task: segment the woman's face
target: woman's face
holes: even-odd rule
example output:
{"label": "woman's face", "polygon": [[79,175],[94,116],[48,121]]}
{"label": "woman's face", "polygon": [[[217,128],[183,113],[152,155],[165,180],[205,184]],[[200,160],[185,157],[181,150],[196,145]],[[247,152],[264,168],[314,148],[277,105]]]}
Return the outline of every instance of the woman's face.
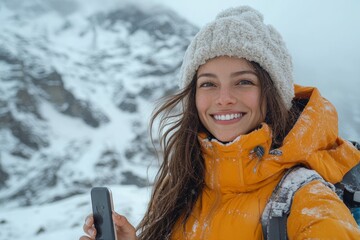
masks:
{"label": "woman's face", "polygon": [[196,95],[196,106],[200,120],[204,127],[217,139],[224,142],[232,141],[239,135],[247,134],[259,125],[265,119],[266,107],[266,103],[261,104],[261,88],[260,81],[250,63],[244,59],[222,56],[210,60],[200,67],[197,72]]}

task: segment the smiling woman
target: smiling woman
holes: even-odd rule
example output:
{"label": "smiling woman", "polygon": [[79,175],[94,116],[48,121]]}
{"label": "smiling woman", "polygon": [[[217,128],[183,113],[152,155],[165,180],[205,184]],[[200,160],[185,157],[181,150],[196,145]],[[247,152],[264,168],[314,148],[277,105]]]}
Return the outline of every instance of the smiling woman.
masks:
{"label": "smiling woman", "polygon": [[232,141],[239,136],[248,133],[257,127],[265,120],[266,106],[266,98],[261,104],[261,83],[255,71],[250,63],[246,59],[232,58],[224,56],[216,58],[210,60],[199,68],[197,75],[196,106],[200,120],[204,127],[217,139],[223,142],[228,142]]}
{"label": "smiling woman", "polygon": [[[210,240],[227,239],[267,239],[267,229],[263,229],[260,221],[272,193],[287,171],[299,165],[315,170],[319,176],[298,190],[291,200],[292,204],[287,222],[284,239],[360,239],[360,230],[348,209],[332,189],[332,184],[339,182],[350,169],[360,162],[360,152],[348,142],[338,136],[336,111],[332,104],[322,97],[316,88],[298,86],[293,83],[292,62],[284,42],[278,32],[271,26],[264,24],[262,14],[249,7],[238,7],[223,11],[194,37],[185,54],[179,77],[180,91],[168,98],[156,109],[150,124],[152,128],[156,119],[160,118],[160,140],[163,156],[147,212],[137,229],[138,235],[124,217],[114,213],[113,217],[117,230],[118,239],[165,239],[182,240],[205,239]],[[85,233],[93,233],[90,238],[83,236],[81,240],[94,239],[96,232],[91,215],[84,226]]]}

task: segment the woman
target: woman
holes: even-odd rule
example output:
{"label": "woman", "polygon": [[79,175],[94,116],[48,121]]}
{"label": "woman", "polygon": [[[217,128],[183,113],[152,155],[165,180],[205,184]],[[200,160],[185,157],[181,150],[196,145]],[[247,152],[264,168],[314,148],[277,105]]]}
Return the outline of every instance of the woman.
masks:
{"label": "woman", "polygon": [[[333,183],[340,181],[345,173],[360,161],[360,154],[352,145],[337,136],[337,116],[334,107],[320,95],[317,89],[293,85],[291,58],[281,37],[273,27],[264,24],[262,15],[250,7],[240,7],[226,10],[219,14],[215,20],[200,30],[187,49],[180,72],[180,92],[170,97],[155,113],[150,124],[160,116],[160,128],[164,133],[161,137],[164,156],[148,209],[138,228],[138,235],[124,216],[114,213],[113,217],[117,228],[118,239],[262,239],[263,235],[260,220],[263,210],[275,187],[288,168],[301,164],[318,171],[326,181]],[[360,239],[360,232],[348,209],[331,189],[319,181],[313,181],[300,189],[295,195],[287,223],[288,239]],[[91,237],[82,236],[81,240],[94,239],[96,231],[93,226],[93,218],[89,216],[83,228]]]}

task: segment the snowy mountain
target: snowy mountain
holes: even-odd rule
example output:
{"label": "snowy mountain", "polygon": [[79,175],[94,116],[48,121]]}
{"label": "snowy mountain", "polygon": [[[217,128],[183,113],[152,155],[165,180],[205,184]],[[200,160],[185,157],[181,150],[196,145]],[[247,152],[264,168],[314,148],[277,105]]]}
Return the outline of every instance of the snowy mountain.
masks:
{"label": "snowy mountain", "polygon": [[0,3],[0,111],[0,239],[49,239],[64,238],[65,231],[68,240],[79,237],[82,231],[81,226],[85,216],[90,212],[90,190],[92,186],[107,185],[113,190],[115,207],[121,202],[120,212],[125,213],[136,224],[144,210],[150,192],[148,188],[157,168],[157,157],[148,138],[148,121],[156,100],[177,88],[176,76],[185,48],[198,29],[171,10],[158,6],[141,6],[130,4],[123,4],[115,7],[84,9],[80,2],[70,1],[58,6],[58,1],[11,1]]}

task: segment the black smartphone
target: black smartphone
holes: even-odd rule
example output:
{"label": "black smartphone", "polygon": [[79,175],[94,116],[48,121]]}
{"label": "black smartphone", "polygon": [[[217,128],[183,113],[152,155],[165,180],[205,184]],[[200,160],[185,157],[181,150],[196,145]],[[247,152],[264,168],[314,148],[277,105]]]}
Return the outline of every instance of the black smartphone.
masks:
{"label": "black smartphone", "polygon": [[105,187],[94,187],[91,191],[91,197],[93,213],[94,220],[94,224],[97,231],[96,240],[117,240],[115,229],[115,226],[112,219],[113,204],[111,190]]}

